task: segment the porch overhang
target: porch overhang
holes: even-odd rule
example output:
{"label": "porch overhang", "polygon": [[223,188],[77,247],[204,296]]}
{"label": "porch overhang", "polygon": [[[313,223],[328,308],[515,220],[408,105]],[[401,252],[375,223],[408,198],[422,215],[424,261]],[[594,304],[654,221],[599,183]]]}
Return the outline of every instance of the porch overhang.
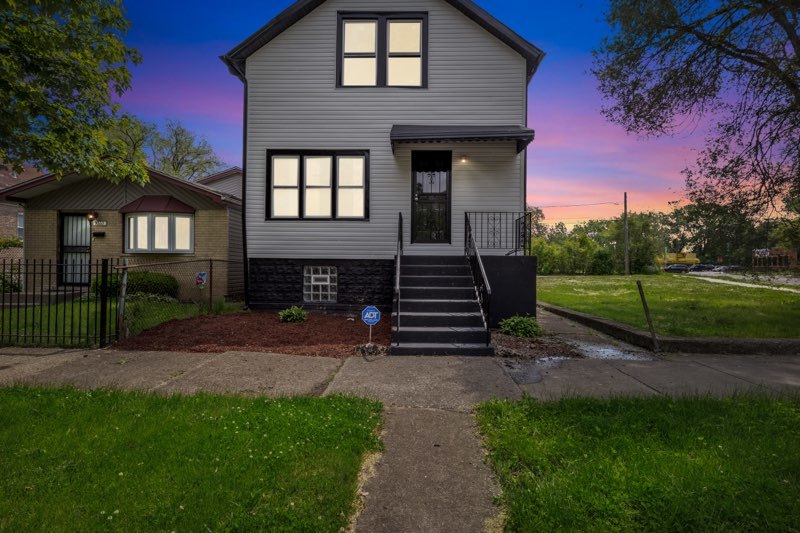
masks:
{"label": "porch overhang", "polygon": [[121,208],[119,212],[123,214],[136,213],[181,213],[192,214],[196,212],[195,208],[170,196],[150,196],[146,195],[139,198]]}
{"label": "porch overhang", "polygon": [[500,125],[496,126],[472,125],[434,126],[428,125],[393,125],[390,135],[393,152],[397,144],[408,143],[474,142],[489,142],[512,141],[517,143],[517,154],[521,152],[534,140],[535,134],[534,130],[519,125]]}

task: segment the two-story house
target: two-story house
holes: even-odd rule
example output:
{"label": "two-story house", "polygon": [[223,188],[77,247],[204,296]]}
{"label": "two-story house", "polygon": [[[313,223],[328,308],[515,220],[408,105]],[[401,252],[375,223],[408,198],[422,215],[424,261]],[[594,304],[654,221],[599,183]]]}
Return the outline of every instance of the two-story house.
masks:
{"label": "two-story house", "polygon": [[529,219],[526,215],[526,148],[535,136],[527,124],[527,88],[545,54],[470,0],[299,0],[221,58],[244,85],[244,166],[243,189],[249,305],[254,308],[274,308],[297,304],[324,309],[354,309],[371,303],[394,311],[394,353],[487,353],[488,328],[506,315],[522,311],[535,313],[535,258],[523,257],[528,247]]}

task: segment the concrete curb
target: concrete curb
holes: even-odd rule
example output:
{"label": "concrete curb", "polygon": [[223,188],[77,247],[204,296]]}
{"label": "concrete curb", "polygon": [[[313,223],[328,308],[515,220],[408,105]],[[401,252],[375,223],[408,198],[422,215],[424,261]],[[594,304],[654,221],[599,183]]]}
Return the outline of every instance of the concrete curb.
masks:
{"label": "concrete curb", "polygon": [[[753,355],[800,355],[800,339],[764,339],[707,337],[702,338],[694,337],[665,337],[659,336],[658,340],[662,352],[717,354]],[[540,303],[540,307],[547,311],[574,321],[638,347],[652,350],[653,346],[649,333],[614,321],[548,304]]]}

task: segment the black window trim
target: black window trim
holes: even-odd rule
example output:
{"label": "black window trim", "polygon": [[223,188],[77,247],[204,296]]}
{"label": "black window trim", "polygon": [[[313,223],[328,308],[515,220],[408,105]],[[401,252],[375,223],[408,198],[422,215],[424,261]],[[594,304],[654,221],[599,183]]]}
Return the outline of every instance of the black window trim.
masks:
{"label": "black window trim", "polygon": [[[429,54],[428,39],[428,12],[360,12],[340,11],[337,18],[336,81],[336,88],[347,89],[380,88],[403,89],[419,90],[428,88],[428,58]],[[351,20],[373,20],[377,22],[377,85],[355,86],[343,84],[343,54],[344,22]],[[387,84],[388,72],[388,21],[422,21],[422,37],[421,50],[422,74],[420,86],[395,86]],[[396,53],[390,57],[419,57],[415,54],[410,54]],[[348,57],[372,57],[372,54],[348,54]]]}
{"label": "black window trim", "polygon": [[[275,149],[266,151],[266,184],[265,221],[311,222],[325,222],[329,221],[354,222],[368,222],[370,218],[369,204],[370,190],[370,150],[309,150]],[[331,217],[305,217],[305,157],[313,157],[316,156],[332,156]],[[296,156],[300,158],[298,187],[299,191],[298,217],[272,217],[273,166],[272,161],[273,156]],[[337,157],[357,156],[364,157],[364,217],[338,217],[338,170]]]}

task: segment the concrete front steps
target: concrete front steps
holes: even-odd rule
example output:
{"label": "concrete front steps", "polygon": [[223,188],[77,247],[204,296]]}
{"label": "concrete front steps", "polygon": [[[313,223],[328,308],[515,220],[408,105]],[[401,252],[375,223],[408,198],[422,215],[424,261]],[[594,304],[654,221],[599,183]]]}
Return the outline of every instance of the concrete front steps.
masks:
{"label": "concrete front steps", "polygon": [[[401,261],[401,297],[399,318],[397,312],[393,317],[393,334],[390,355],[446,355],[489,356],[494,355],[493,349],[486,344],[487,334],[468,263],[463,256],[404,256]],[[398,331],[398,317],[400,326]]]}

